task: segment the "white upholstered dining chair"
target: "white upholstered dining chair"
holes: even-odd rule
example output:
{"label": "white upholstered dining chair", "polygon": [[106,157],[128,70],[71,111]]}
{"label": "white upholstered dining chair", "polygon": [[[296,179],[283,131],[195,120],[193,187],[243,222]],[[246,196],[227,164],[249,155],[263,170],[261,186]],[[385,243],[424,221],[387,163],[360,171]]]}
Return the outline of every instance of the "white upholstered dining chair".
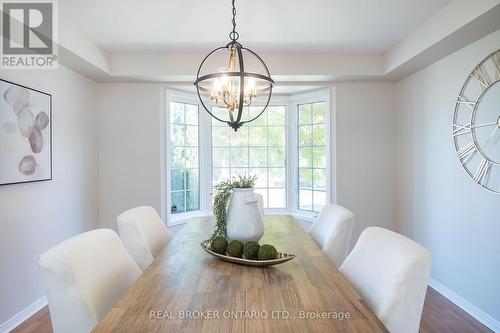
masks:
{"label": "white upholstered dining chair", "polygon": [[140,276],[141,272],[134,261],[124,248],[118,235],[110,229],[97,229],[76,236],[57,245],[40,256],[39,262],[47,295],[51,320],[55,333],[89,333],[106,314],[136,279]]}
{"label": "white upholstered dining chair", "polygon": [[127,250],[143,272],[150,264],[153,260],[169,242],[173,237],[162,221],[160,217],[154,208],[147,206],[142,206],[130,209],[120,214],[117,218],[117,222],[120,236]]}
{"label": "white upholstered dining chair", "polygon": [[310,235],[322,250],[336,266],[338,268],[342,263],[346,257],[350,246],[353,226],[353,221],[354,217],[351,211],[339,205],[333,204],[324,206],[318,218],[314,223],[309,230]]}
{"label": "white upholstered dining chair", "polygon": [[413,241],[397,233],[379,227],[371,227],[364,230],[354,248],[340,268],[341,272],[357,290],[377,316],[391,333],[418,333],[420,322],[428,280],[430,273],[432,260],[430,253],[425,248]]}

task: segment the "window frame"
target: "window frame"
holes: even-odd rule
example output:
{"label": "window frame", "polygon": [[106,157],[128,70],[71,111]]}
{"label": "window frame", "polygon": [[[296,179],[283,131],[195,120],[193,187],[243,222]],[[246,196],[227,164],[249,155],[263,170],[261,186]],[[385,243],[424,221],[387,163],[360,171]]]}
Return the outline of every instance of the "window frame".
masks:
{"label": "window frame", "polygon": [[[284,214],[290,212],[290,193],[292,190],[289,186],[291,175],[289,167],[290,154],[288,141],[289,137],[289,121],[291,117],[289,110],[290,110],[289,99],[283,96],[273,96],[267,107],[285,107],[285,203],[286,207],[282,208],[265,208],[265,212],[269,214]],[[266,101],[258,99],[253,102],[251,106],[258,107],[262,107],[266,105]],[[213,155],[211,154],[210,164],[211,172],[211,177],[213,177]],[[212,138],[211,135],[212,123],[210,123],[210,139]],[[212,154],[212,145],[210,142],[210,151]],[[211,181],[211,190],[213,185]],[[269,179],[267,183],[269,185]],[[269,145],[266,147],[270,147]]]}
{"label": "window frame", "polygon": [[[206,199],[208,195],[206,189],[207,175],[206,155],[207,153],[202,145],[206,137],[206,130],[207,114],[203,107],[194,94],[168,89],[166,99],[166,112],[164,121],[165,127],[166,146],[164,152],[166,158],[165,167],[165,194],[162,200],[165,204],[165,209],[167,226],[173,226],[184,223],[185,221],[195,217],[206,216],[210,213],[211,205],[210,201]],[[170,210],[171,206],[171,181],[170,160],[169,149],[171,145],[170,114],[170,107],[171,103],[177,103],[194,105],[198,106],[198,157],[199,179],[199,201],[200,209],[198,210],[180,213],[176,214],[172,214]],[[210,143],[210,151],[211,149],[211,141]]]}
{"label": "window frame", "polygon": [[[166,93],[164,113],[161,150],[162,160],[162,174],[164,178],[162,189],[162,209],[168,227],[186,223],[190,218],[212,215],[212,202],[211,197],[212,189],[212,118],[206,111],[195,93],[166,88]],[[336,118],[335,104],[330,101],[335,100],[335,87],[329,87],[305,93],[289,95],[273,95],[268,106],[285,106],[286,127],[285,131],[286,139],[286,208],[265,208],[266,214],[292,214],[300,220],[313,221],[317,217],[318,213],[298,209],[298,147],[297,143],[298,115],[298,105],[322,101],[326,103],[326,171],[327,175],[326,204],[336,202],[336,163],[331,157],[336,150],[335,136],[336,132],[335,122]],[[170,157],[168,151],[170,144],[170,102],[198,105],[199,155],[199,176],[200,210],[185,213],[171,214],[170,177]],[[262,105],[264,101],[256,100],[254,106]]]}
{"label": "window frame", "polygon": [[298,136],[299,120],[298,113],[299,105],[306,104],[311,104],[319,102],[325,102],[326,115],[325,126],[326,136],[325,138],[326,142],[325,146],[326,156],[326,200],[325,204],[327,205],[335,201],[336,197],[335,178],[336,168],[332,160],[332,154],[335,150],[334,130],[335,111],[332,107],[331,99],[335,92],[333,88],[328,90],[323,89],[305,93],[293,95],[290,101],[290,109],[294,112],[290,112],[293,116],[292,123],[290,127],[290,134],[291,142],[289,145],[292,152],[291,159],[292,181],[294,182],[288,185],[293,187],[293,196],[290,200],[292,211],[295,215],[306,220],[312,220],[318,217],[319,212],[317,212],[299,209],[299,162]]}

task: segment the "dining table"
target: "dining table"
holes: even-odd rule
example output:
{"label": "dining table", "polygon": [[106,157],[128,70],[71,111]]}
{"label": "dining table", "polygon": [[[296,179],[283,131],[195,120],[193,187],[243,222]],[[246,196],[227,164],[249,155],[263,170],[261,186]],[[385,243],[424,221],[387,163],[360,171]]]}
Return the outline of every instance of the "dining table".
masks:
{"label": "dining table", "polygon": [[280,252],[297,255],[294,259],[282,264],[265,267],[246,266],[222,261],[204,251],[200,244],[211,236],[215,223],[214,218],[196,218],[187,223],[175,236],[97,325],[93,333],[116,332],[146,333],[151,332],[330,332],[364,332],[368,333],[387,332],[385,327],[354,288],[344,277],[294,217],[287,215],[267,215],[264,220],[265,232],[259,244],[271,244]]}

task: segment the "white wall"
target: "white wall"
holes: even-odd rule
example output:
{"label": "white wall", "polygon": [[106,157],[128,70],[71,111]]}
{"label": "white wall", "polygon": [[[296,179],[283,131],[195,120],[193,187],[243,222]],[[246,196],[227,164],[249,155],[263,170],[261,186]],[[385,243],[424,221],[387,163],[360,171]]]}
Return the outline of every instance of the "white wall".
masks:
{"label": "white wall", "polygon": [[0,186],[0,324],[12,317],[45,295],[38,266],[38,256],[46,250],[61,241],[84,231],[94,228],[98,225],[98,200],[97,137],[96,84],[92,81],[60,66],[59,70],[4,70],[0,72],[2,78],[53,94],[53,180],[45,182]]}
{"label": "white wall", "polygon": [[443,285],[500,322],[500,198],[483,190],[469,179],[459,165],[454,148],[451,133],[452,118],[456,100],[461,87],[470,72],[478,62],[500,46],[500,30],[397,83],[398,126],[398,210],[397,215],[400,231],[427,247],[433,255],[432,277]]}
{"label": "white wall", "polygon": [[[102,226],[116,228],[116,216],[121,212],[131,207],[147,204],[151,205],[160,211],[162,207],[162,151],[166,149],[160,145],[165,141],[164,135],[161,131],[161,123],[164,119],[165,107],[165,86],[161,84],[133,83],[108,83],[99,85],[100,180],[100,220]],[[356,213],[355,241],[361,230],[370,225],[377,225],[395,229],[395,133],[394,83],[340,83],[335,88],[336,102],[332,100],[332,105],[336,105],[337,121],[337,155],[332,157],[337,164],[337,183],[338,201]]]}
{"label": "white wall", "polygon": [[149,205],[161,212],[161,197],[162,183],[161,172],[161,136],[160,132],[165,95],[165,89],[159,84],[135,83],[110,83],[99,85],[99,164],[100,182],[99,187],[100,207],[99,216],[101,226],[117,229],[116,224],[116,216],[125,210],[139,205]]}
{"label": "white wall", "polygon": [[395,158],[396,148],[394,83],[338,83],[336,87],[336,153],[332,158],[332,162],[337,164],[336,178],[338,203],[353,211],[355,218],[352,241],[353,246],[362,230],[369,226],[381,226],[392,230],[396,230],[395,211],[396,192],[395,167]]}

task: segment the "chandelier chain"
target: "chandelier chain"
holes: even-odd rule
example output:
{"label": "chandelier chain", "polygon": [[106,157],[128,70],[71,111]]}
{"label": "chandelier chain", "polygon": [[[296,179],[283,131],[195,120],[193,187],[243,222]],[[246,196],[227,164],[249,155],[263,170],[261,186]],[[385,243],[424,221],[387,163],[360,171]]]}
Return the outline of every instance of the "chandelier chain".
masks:
{"label": "chandelier chain", "polygon": [[234,42],[239,38],[239,35],[237,31],[236,33],[236,18],[235,20],[236,15],[235,0],[232,0],[232,22],[233,28],[230,34],[229,35],[230,39]]}

